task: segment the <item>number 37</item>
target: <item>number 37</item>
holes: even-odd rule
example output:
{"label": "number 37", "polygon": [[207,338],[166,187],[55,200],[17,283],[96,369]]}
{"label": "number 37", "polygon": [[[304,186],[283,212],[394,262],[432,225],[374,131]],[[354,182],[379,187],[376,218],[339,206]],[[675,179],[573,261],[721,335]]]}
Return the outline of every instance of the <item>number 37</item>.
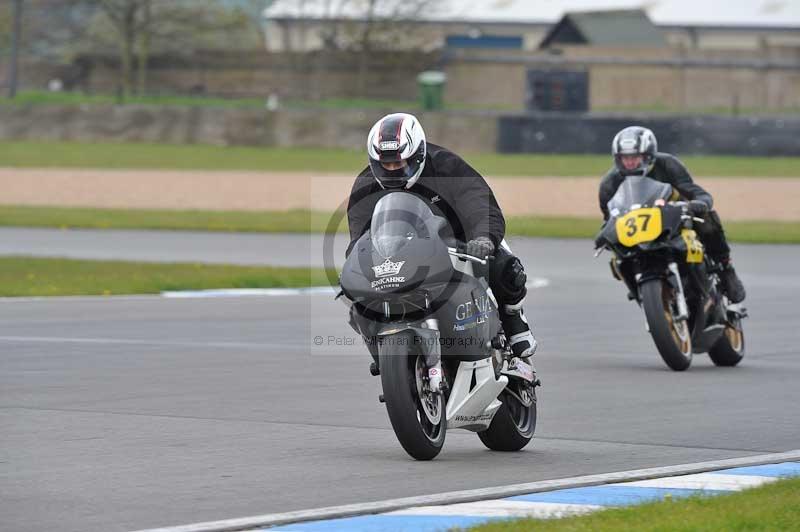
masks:
{"label": "number 37", "polygon": [[[631,217],[626,220],[625,224],[629,230],[625,233],[629,237],[634,236],[639,230],[643,231],[647,231],[647,228],[652,215],[648,214],[640,214],[635,217]],[[641,221],[637,225],[637,219]]]}

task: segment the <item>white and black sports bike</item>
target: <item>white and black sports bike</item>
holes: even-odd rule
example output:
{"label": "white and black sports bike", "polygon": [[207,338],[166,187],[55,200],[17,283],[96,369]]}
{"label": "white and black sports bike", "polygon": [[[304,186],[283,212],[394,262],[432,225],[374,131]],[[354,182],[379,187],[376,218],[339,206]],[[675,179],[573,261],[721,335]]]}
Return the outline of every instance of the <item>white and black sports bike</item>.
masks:
{"label": "white and black sports bike", "polygon": [[719,276],[721,267],[705,254],[703,246],[692,227],[703,220],[694,216],[688,203],[681,201],[671,185],[643,176],[628,176],[608,203],[610,217],[595,240],[598,255],[604,248],[612,251],[611,268],[615,278],[625,282],[629,292],[629,299],[637,301],[645,312],[648,329],[663,360],[672,370],[681,371],[690,367],[693,353],[707,352],[717,366],[736,366],[745,355],[745,341],[742,323],[747,314],[741,304],[731,304],[722,293]]}
{"label": "white and black sports bike", "polygon": [[394,431],[403,448],[416,460],[430,460],[442,450],[447,429],[461,428],[475,432],[489,449],[515,452],[526,446],[534,435],[537,415],[535,387],[540,383],[532,366],[527,362],[513,357],[501,328],[496,301],[485,279],[475,271],[485,267],[487,260],[467,255],[448,234],[446,219],[433,214],[424,201],[409,192],[399,191],[385,195],[376,205],[369,229],[355,244],[343,268],[340,279],[341,292],[351,303],[351,324],[369,340],[368,345],[375,361],[371,367],[372,375],[380,375],[383,391],[380,400],[384,402]]}

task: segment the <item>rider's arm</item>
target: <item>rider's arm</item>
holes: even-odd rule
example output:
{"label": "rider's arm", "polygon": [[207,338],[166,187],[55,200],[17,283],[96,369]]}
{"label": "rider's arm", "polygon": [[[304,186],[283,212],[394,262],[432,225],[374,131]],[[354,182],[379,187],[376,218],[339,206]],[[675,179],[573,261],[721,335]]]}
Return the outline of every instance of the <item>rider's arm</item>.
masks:
{"label": "rider's arm", "polygon": [[604,218],[604,221],[609,218],[609,212],[607,206],[608,201],[612,198],[616,191],[618,185],[615,181],[618,175],[618,173],[615,168],[611,168],[602,179],[600,184],[598,196],[599,202],[599,206]]}
{"label": "rider's arm", "polygon": [[459,212],[463,212],[467,222],[467,235],[470,240],[482,236],[489,237],[497,248],[503,240],[505,232],[505,219],[493,193],[488,184],[481,175],[467,177],[464,185],[463,200],[459,204],[464,208],[459,208]]}
{"label": "rider's arm", "polygon": [[456,154],[446,150],[442,150],[436,154],[435,167],[440,174],[450,176],[453,190],[450,191],[459,217],[464,226],[467,240],[483,236],[489,237],[495,245],[499,246],[505,235],[505,219],[493,193],[485,179],[472,167]]}
{"label": "rider's arm", "polygon": [[710,194],[693,180],[687,169],[677,157],[665,154],[663,159],[666,171],[670,178],[670,182],[678,191],[682,196],[690,200],[700,200],[707,204],[709,210],[713,208],[713,198]]}
{"label": "rider's arm", "polygon": [[352,188],[348,203],[347,214],[350,236],[350,242],[347,248],[345,256],[349,256],[352,248],[356,242],[364,233],[369,227],[371,220],[374,207],[377,201],[374,188],[375,181],[368,167],[357,177]]}

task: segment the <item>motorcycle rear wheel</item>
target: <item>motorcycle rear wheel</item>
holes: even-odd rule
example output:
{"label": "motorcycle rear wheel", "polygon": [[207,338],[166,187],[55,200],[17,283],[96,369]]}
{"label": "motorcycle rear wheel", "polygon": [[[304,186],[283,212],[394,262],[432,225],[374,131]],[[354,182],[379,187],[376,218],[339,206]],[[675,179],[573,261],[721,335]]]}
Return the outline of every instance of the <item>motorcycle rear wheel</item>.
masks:
{"label": "motorcycle rear wheel", "polygon": [[724,333],[717,342],[713,345],[709,351],[709,356],[715,365],[729,367],[736,366],[743,358],[745,354],[745,339],[742,325],[742,321],[740,317],[733,317],[726,325]]}
{"label": "motorcycle rear wheel", "polygon": [[[425,366],[418,361],[422,356],[415,347],[413,333],[405,332],[382,338],[378,348],[379,352],[379,364],[384,400],[391,424],[398,440],[406,452],[416,460],[431,460],[439,454],[445,441],[446,429],[445,401],[442,393],[423,392],[421,397],[419,390],[424,388],[418,380],[422,378],[419,368]],[[431,415],[438,419],[438,423],[431,422]]]}
{"label": "motorcycle rear wheel", "polygon": [[678,321],[675,316],[674,299],[677,295],[670,285],[661,279],[654,279],[643,283],[640,287],[642,302],[651,335],[662,358],[669,368],[675,371],[684,371],[691,365],[692,357],[692,351],[691,334],[686,320]]}

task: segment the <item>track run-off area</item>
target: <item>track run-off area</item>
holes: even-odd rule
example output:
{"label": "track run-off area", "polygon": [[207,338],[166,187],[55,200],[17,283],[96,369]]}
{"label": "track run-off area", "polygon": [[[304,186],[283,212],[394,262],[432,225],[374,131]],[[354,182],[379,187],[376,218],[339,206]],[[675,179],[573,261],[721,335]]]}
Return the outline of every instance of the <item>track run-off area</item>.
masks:
{"label": "track run-off area", "polygon": [[[542,381],[536,439],[522,452],[510,454],[488,452],[472,432],[449,431],[443,453],[431,463],[413,462],[398,445],[379,397],[380,382],[368,374],[369,355],[346,323],[346,307],[324,291],[299,295],[182,299],[153,296],[0,300],[0,509],[2,528],[24,532],[51,529],[70,531],[131,530],[564,478],[790,451],[800,442],[800,372],[798,316],[800,246],[734,245],[734,260],[748,290],[747,355],[738,368],[714,368],[707,356],[697,354],[690,370],[676,374],[665,367],[644,327],[644,315],[610,274],[606,255],[594,260],[589,240],[510,239],[531,277],[548,280],[528,295],[526,310],[542,345],[534,360]],[[323,266],[322,241],[313,236],[125,232],[127,246],[114,233],[3,229],[2,240],[20,254],[63,257],[61,246],[84,258],[198,261]],[[334,257],[341,257],[341,243],[335,242]],[[84,243],[62,243],[73,236]]]}

